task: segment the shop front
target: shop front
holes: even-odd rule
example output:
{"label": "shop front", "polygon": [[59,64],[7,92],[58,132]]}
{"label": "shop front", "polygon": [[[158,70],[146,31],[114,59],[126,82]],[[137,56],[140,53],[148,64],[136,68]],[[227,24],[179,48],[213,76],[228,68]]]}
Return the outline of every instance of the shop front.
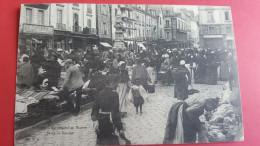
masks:
{"label": "shop front", "polygon": [[50,49],[54,47],[53,44],[53,40],[54,30],[52,26],[48,26],[29,24],[23,24],[20,30],[21,31],[19,37],[19,43],[18,47],[19,47],[20,54],[26,54],[31,55],[38,49]]}
{"label": "shop front", "polygon": [[70,50],[72,46],[71,47],[72,37],[70,36],[70,32],[68,31],[54,30],[54,47],[55,49]]}
{"label": "shop front", "polygon": [[112,49],[113,43],[112,45],[112,40],[109,38],[99,38],[99,46],[98,44],[99,51],[103,52],[108,50],[111,49]]}

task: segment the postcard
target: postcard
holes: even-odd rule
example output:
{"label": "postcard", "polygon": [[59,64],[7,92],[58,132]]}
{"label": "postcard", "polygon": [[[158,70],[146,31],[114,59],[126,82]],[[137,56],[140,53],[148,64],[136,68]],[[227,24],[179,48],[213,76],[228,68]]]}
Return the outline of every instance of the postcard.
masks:
{"label": "postcard", "polygon": [[206,143],[240,141],[244,141],[242,114],[235,42],[231,8],[226,6],[147,5],[69,3],[54,3],[50,4],[21,4],[20,16],[17,65],[15,112],[15,145],[80,145],[84,146],[105,145],[137,145],[160,144]]}

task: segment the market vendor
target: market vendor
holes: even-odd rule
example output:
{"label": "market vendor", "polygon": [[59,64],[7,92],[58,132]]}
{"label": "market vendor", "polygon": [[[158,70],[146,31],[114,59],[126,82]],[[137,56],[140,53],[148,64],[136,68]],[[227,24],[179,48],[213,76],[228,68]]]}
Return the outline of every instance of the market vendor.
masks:
{"label": "market vendor", "polygon": [[26,87],[30,88],[32,86],[34,79],[34,71],[33,67],[30,62],[28,56],[24,56],[23,58],[23,62],[19,64],[19,66],[17,68],[17,85],[23,88]]}
{"label": "market vendor", "polygon": [[220,98],[212,98],[202,99],[194,96],[189,98],[184,101],[179,101],[173,104],[170,110],[168,117],[165,134],[163,142],[163,144],[167,144],[188,143],[195,143],[196,141],[196,136],[197,132],[200,138],[197,142],[208,142],[206,141],[201,141],[199,140],[203,138],[200,137],[206,137],[204,132],[203,134],[202,130],[203,128],[201,121],[199,119],[200,116],[204,114],[204,110],[208,111],[212,111],[218,107],[219,99]]}
{"label": "market vendor", "polygon": [[[80,71],[78,66],[73,64],[73,62],[71,59],[67,59],[65,62],[65,67],[67,70],[66,77],[61,89],[60,90],[60,96],[64,98],[67,102],[68,106],[68,109],[73,112],[78,113],[80,110],[81,99],[82,91],[82,87],[84,84],[82,77],[82,75]],[[75,91],[76,91],[76,106],[75,109],[70,98],[70,94]]]}
{"label": "market vendor", "polygon": [[44,63],[42,68],[46,70],[45,76],[48,80],[48,89],[50,90],[53,88],[51,87],[56,87],[58,86],[58,82],[61,74],[61,67],[58,61],[57,62],[58,56],[52,51],[50,51],[48,57],[47,57],[45,62]]}

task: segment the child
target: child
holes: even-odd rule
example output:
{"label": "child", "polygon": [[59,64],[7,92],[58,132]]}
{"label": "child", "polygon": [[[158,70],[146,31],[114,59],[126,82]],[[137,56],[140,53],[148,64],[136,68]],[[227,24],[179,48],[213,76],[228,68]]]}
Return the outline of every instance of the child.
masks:
{"label": "child", "polygon": [[136,108],[136,114],[138,114],[138,107],[140,107],[140,112],[142,115],[142,106],[144,103],[144,99],[148,100],[147,99],[147,94],[145,90],[141,84],[141,82],[139,78],[137,78],[134,80],[134,84],[131,88],[130,94],[133,94],[129,96],[132,96],[134,105]]}

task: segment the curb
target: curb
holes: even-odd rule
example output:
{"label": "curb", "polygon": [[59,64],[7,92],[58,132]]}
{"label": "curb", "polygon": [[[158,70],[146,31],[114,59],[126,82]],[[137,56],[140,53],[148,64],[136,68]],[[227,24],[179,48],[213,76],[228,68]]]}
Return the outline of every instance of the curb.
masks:
{"label": "curb", "polygon": [[[45,128],[50,126],[50,125],[64,120],[69,118],[74,115],[73,114],[69,112],[65,112],[60,114],[59,114],[49,118],[49,119],[44,120],[37,123],[31,126],[21,129],[15,130],[14,133],[15,140],[19,140],[29,136],[40,130],[46,129]],[[81,106],[81,110],[80,113],[81,113],[93,107],[93,102]]]}

